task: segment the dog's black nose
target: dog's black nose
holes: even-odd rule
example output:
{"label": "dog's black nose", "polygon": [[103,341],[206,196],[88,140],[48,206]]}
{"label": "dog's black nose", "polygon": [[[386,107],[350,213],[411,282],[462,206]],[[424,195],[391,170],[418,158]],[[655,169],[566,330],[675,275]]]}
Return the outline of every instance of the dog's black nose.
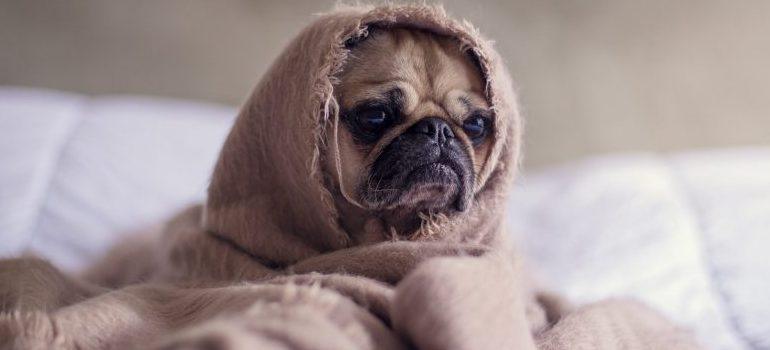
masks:
{"label": "dog's black nose", "polygon": [[446,143],[450,139],[454,138],[455,136],[449,124],[442,119],[437,117],[429,117],[422,119],[413,125],[408,131],[411,133],[424,134],[428,136],[437,143],[442,144]]}

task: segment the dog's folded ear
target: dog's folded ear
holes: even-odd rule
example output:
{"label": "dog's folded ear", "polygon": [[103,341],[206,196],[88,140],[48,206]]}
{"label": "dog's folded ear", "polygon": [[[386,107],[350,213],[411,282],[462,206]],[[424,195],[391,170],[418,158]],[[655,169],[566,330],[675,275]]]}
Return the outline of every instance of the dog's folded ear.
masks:
{"label": "dog's folded ear", "polygon": [[354,242],[340,223],[341,212],[336,202],[334,183],[339,169],[325,165],[339,161],[337,137],[342,124],[334,91],[340,73],[349,59],[349,50],[380,28],[413,28],[451,38],[478,63],[483,80],[483,95],[494,114],[494,140],[483,168],[479,170],[470,209],[455,218],[436,219],[427,222],[434,239],[494,245],[500,238],[500,225],[506,193],[518,164],[521,124],[511,82],[497,54],[469,23],[452,20],[441,8],[427,5],[377,7],[363,6],[345,7],[320,16],[292,41],[261,80],[243,107],[225,143],[215,168],[203,217],[205,229],[260,259],[278,264],[288,264],[310,256],[351,246]]}

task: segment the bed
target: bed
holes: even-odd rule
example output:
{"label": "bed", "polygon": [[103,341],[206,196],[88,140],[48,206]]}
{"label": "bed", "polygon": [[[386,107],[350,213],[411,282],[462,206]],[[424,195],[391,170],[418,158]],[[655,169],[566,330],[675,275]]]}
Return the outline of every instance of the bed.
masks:
{"label": "bed", "polygon": [[[613,296],[632,296],[652,304],[672,318],[693,329],[704,344],[713,349],[770,349],[770,297],[770,257],[770,145],[730,149],[706,150],[667,154],[639,153],[595,157],[521,175],[510,203],[508,220],[517,246],[548,287],[580,303]],[[230,107],[187,101],[131,96],[107,96],[95,97],[45,90],[0,86],[0,256],[7,257],[29,252],[43,256],[67,271],[77,270],[95,259],[122,236],[157,223],[184,206],[202,200],[213,163],[236,112]]]}

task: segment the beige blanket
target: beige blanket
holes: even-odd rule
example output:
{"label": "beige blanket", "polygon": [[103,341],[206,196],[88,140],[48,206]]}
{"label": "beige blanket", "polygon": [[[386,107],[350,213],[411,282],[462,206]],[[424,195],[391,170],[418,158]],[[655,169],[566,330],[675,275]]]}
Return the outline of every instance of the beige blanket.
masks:
{"label": "beige blanket", "polygon": [[[571,310],[558,298],[537,291],[523,273],[506,239],[503,216],[507,192],[518,167],[522,128],[512,84],[499,56],[469,23],[451,20],[440,8],[429,6],[387,6],[379,7],[345,7],[320,16],[294,39],[266,74],[243,107],[224,146],[213,174],[207,204],[186,209],[158,230],[121,245],[80,279],[65,276],[43,261],[31,258],[0,261],[0,349],[228,348],[261,349],[696,349],[689,335],[645,307],[632,301],[608,301]],[[420,232],[409,237],[396,236],[374,244],[357,244],[354,234],[340,228],[334,185],[339,174],[336,134],[339,123],[334,93],[335,79],[347,60],[346,43],[366,35],[367,29],[372,26],[417,28],[458,39],[482,69],[496,127],[492,152],[477,181],[470,210],[453,216],[425,217]]]}

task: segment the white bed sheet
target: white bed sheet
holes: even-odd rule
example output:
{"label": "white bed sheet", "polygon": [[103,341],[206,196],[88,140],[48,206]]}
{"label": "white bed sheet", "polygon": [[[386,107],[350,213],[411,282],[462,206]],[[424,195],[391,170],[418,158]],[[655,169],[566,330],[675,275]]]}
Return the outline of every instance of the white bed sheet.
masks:
{"label": "white bed sheet", "polygon": [[[550,287],[580,302],[625,295],[641,298],[694,330],[706,345],[715,349],[770,349],[770,302],[767,295],[770,290],[768,249],[770,245],[770,146],[738,149],[682,153],[673,155],[638,154],[611,156],[584,160],[522,177],[511,201],[509,220],[519,246]],[[182,207],[202,199],[216,155],[236,112],[233,108],[186,101],[125,96],[90,97],[51,91],[6,87],[0,89],[0,256],[11,256],[27,251],[42,255],[67,270],[78,269],[94,260],[122,235],[157,222]]]}

